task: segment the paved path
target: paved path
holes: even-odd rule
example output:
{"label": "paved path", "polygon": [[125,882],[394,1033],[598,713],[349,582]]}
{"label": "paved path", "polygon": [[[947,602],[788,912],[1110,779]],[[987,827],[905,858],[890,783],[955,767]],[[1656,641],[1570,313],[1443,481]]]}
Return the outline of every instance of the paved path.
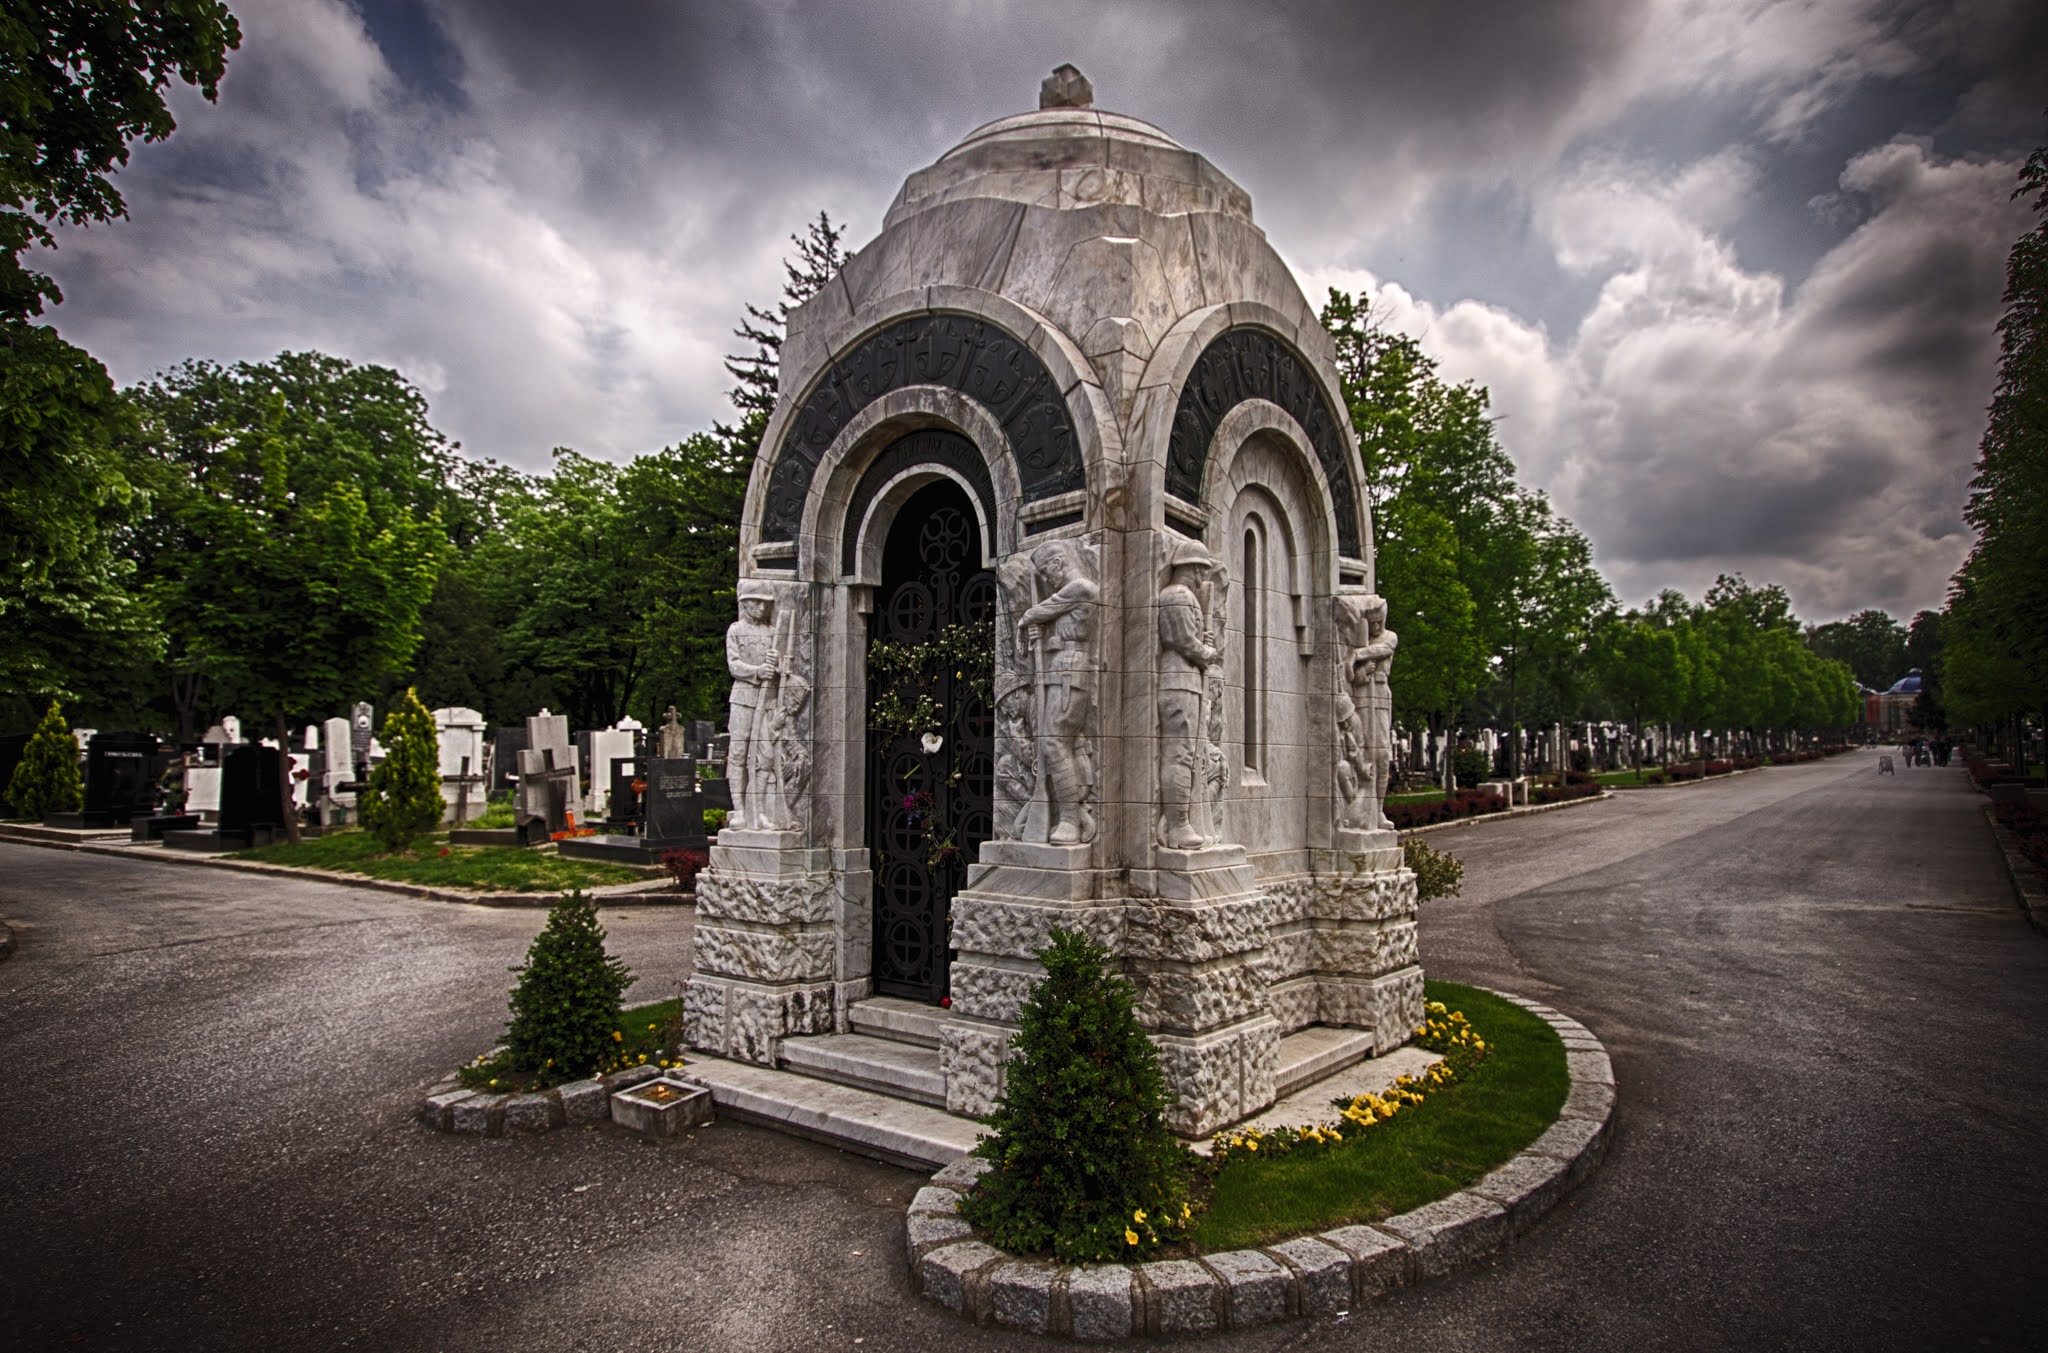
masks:
{"label": "paved path", "polygon": [[[726,1123],[666,1149],[600,1130],[489,1142],[436,1136],[407,1121],[415,1089],[496,1032],[507,975],[541,918],[351,890],[0,845],[0,914],[21,940],[0,974],[0,1344],[12,1347],[386,1349],[1019,1348],[1035,1341],[966,1327],[908,1296],[899,1219],[916,1177],[817,1146]],[[1964,1348],[2047,1344],[2048,1172],[2041,1163],[2048,1095],[2048,945],[2020,920],[1961,770],[1875,775],[1873,757],[1855,756],[1437,836],[1468,863],[1467,896],[1425,909],[1424,958],[1433,974],[1495,984],[1545,999],[1590,1023],[1609,1044],[1623,1089],[1609,1161],[1588,1187],[1497,1261],[1336,1321],[1275,1327],[1204,1347],[1345,1349]],[[649,997],[666,994],[686,947],[687,913],[619,909],[605,920]]]}

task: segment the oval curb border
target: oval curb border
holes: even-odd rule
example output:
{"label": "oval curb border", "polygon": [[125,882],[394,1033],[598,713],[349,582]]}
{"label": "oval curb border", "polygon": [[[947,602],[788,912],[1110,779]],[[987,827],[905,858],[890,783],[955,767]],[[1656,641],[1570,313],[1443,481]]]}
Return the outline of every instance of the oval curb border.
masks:
{"label": "oval curb border", "polygon": [[536,1092],[504,1093],[463,1088],[454,1074],[431,1086],[416,1107],[414,1116],[419,1122],[438,1131],[489,1137],[543,1133],[559,1127],[610,1122],[610,1095],[664,1074],[659,1067],[642,1065]]}
{"label": "oval curb border", "polygon": [[1482,988],[1540,1017],[1556,1031],[1564,1045],[1570,1088],[1557,1120],[1519,1154],[1463,1190],[1375,1224],[1342,1227],[1254,1249],[1130,1265],[1072,1266],[1022,1259],[980,1242],[956,1212],[962,1194],[989,1166],[969,1156],[937,1172],[906,1208],[906,1238],[912,1285],[923,1297],[976,1322],[1089,1341],[1237,1331],[1292,1318],[1344,1313],[1402,1287],[1443,1276],[1507,1246],[1586,1180],[1604,1157],[1617,1092],[1612,1066],[1604,1047],[1586,1026],[1538,1001]]}

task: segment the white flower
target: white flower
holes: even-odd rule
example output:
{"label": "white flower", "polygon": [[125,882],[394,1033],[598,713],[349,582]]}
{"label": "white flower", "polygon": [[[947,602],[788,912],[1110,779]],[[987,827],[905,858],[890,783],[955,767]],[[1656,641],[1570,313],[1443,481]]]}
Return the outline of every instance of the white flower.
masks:
{"label": "white flower", "polygon": [[921,738],[921,746],[927,755],[935,754],[940,751],[944,744],[944,737],[936,733],[925,733]]}

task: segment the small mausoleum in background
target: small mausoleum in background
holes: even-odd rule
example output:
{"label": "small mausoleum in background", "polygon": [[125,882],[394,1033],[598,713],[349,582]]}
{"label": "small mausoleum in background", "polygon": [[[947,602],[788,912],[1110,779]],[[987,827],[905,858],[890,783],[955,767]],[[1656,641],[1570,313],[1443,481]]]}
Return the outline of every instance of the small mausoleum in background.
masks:
{"label": "small mausoleum in background", "polygon": [[1392,725],[1387,680],[1396,642],[1374,590],[1372,524],[1331,347],[1313,309],[1257,225],[1245,190],[1156,126],[1095,108],[1087,81],[1065,66],[1045,82],[1039,108],[984,125],[902,185],[880,231],[787,323],[778,402],[753,469],[742,525],[738,615],[730,632],[732,814],[701,877],[686,1021],[691,1044],[731,1059],[814,1070],[974,1115],[986,1111],[1050,928],[1086,931],[1120,959],[1176,1100],[1169,1122],[1194,1136],[1257,1112],[1284,1090],[1404,1041],[1422,1017],[1414,882],[1382,811]]}

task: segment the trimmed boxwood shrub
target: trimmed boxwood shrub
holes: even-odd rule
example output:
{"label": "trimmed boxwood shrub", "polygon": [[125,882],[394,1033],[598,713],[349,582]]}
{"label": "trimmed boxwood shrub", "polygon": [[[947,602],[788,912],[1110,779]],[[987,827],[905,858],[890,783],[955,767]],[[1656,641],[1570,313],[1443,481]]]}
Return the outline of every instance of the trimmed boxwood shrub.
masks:
{"label": "trimmed boxwood shrub", "polygon": [[26,746],[9,782],[6,798],[24,818],[40,819],[48,814],[75,812],[81,807],[83,786],[78,761],[78,744],[65,723],[59,702],[53,699]]}
{"label": "trimmed boxwood shrub", "polygon": [[404,850],[414,838],[432,831],[440,822],[446,807],[440,789],[438,735],[432,718],[410,687],[402,700],[387,716],[380,736],[387,754],[371,772],[360,810],[363,825],[390,851]]}
{"label": "trimmed boxwood shrub", "polygon": [[985,1122],[992,1130],[972,1152],[992,1166],[961,1203],[960,1214],[992,1244],[1019,1254],[1048,1254],[1065,1263],[1143,1258],[1187,1237],[1192,1221],[1188,1180],[1195,1161],[1163,1121],[1168,1098],[1154,1048],[1135,1019],[1131,985],[1104,970],[1109,951],[1076,933],[1054,928],[1038,958],[1046,970],[1023,1006],[1001,1098]]}
{"label": "trimmed boxwood shrub", "polygon": [[511,1020],[507,1028],[506,1057],[512,1069],[543,1074],[544,1079],[566,1080],[598,1071],[613,1046],[621,1040],[620,1019],[623,993],[635,980],[622,960],[607,954],[595,904],[580,888],[563,895],[549,912],[545,926],[529,948],[524,965],[512,970],[518,978],[510,998]]}

